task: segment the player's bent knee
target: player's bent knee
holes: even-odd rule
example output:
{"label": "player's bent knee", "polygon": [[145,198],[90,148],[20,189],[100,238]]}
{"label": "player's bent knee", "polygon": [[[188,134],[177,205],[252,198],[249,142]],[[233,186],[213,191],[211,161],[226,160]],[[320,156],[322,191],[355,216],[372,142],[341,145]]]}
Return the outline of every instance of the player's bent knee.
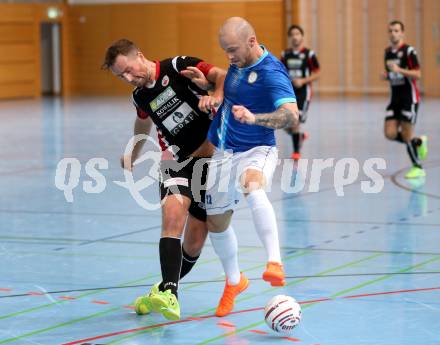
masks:
{"label": "player's bent knee", "polygon": [[397,132],[391,131],[385,131],[384,133],[385,137],[389,140],[395,140],[397,136]]}
{"label": "player's bent knee", "polygon": [[266,185],[265,177],[261,171],[249,170],[245,172],[241,178],[241,187],[243,191],[243,193],[247,194],[251,192],[259,189],[263,189]]}

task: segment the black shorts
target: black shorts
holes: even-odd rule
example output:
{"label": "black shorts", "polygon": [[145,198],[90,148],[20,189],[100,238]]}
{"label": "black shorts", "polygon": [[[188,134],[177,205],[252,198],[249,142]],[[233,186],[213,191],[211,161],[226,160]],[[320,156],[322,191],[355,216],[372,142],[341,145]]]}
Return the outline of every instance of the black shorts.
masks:
{"label": "black shorts", "polygon": [[413,103],[411,99],[403,101],[401,100],[397,101],[393,101],[393,99],[386,109],[386,114],[385,121],[390,120],[396,120],[410,123],[415,124],[417,120],[418,103]]}
{"label": "black shorts", "polygon": [[189,213],[196,218],[202,221],[206,221],[206,210],[205,205],[206,183],[208,164],[208,158],[190,158],[180,163],[173,160],[165,160],[160,163],[160,180],[159,184],[161,199],[162,200],[169,195],[178,194],[188,197],[191,201],[189,209]]}
{"label": "black shorts", "polygon": [[298,92],[296,95],[298,109],[299,111],[299,119],[300,123],[305,123],[307,119],[307,113],[309,106],[310,102],[307,98],[307,93],[305,92]]}

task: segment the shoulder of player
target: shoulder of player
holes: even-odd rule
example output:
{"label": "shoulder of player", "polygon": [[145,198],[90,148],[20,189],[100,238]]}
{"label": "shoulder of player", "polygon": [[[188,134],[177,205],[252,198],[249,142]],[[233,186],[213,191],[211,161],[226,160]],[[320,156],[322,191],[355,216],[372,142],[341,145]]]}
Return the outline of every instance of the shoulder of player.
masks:
{"label": "shoulder of player", "polygon": [[182,60],[186,58],[186,56],[179,56],[181,55],[178,56],[170,57],[162,60],[159,62],[161,67],[161,72],[165,70],[168,72],[171,70],[178,73],[179,72],[178,67],[178,63]]}
{"label": "shoulder of player", "polygon": [[179,55],[160,61],[162,65],[162,61],[170,68],[171,68],[178,73],[179,72],[179,68],[183,66],[180,64],[184,63],[185,59],[189,59],[192,63],[199,62],[204,62],[204,60],[197,57],[191,56]]}
{"label": "shoulder of player", "polygon": [[310,58],[314,56],[316,56],[316,55],[315,51],[309,48],[305,47],[304,49],[304,53],[305,52],[307,57]]}
{"label": "shoulder of player", "polygon": [[414,47],[410,45],[406,44],[401,48],[406,52],[407,55],[416,54],[417,54],[417,53]]}
{"label": "shoulder of player", "polygon": [[252,69],[262,77],[265,78],[275,79],[278,78],[273,74],[276,73],[282,73],[283,75],[287,75],[285,67],[278,59],[271,54],[269,54],[265,60],[254,69]]}
{"label": "shoulder of player", "polygon": [[166,70],[172,69],[177,71],[176,69],[177,59],[181,56],[174,56],[176,57],[171,57],[164,59],[160,61],[159,62],[161,69],[161,71]]}
{"label": "shoulder of player", "polygon": [[265,69],[270,68],[270,66],[275,67],[273,66],[277,66],[283,70],[285,69],[285,67],[283,63],[276,57],[273,54],[269,53],[264,60],[262,66]]}

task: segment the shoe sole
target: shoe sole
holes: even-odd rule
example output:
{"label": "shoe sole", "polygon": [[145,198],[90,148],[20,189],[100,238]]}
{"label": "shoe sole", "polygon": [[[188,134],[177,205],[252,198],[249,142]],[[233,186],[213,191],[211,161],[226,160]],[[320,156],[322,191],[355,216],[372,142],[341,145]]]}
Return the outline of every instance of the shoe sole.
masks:
{"label": "shoe sole", "polygon": [[426,177],[426,174],[422,175],[414,176],[405,176],[405,179],[416,179],[424,177]]}
{"label": "shoe sole", "polygon": [[[245,284],[239,291],[235,297],[237,297],[237,296],[248,288],[249,284],[249,280],[247,278]],[[215,316],[222,317],[227,315],[231,313],[235,304],[235,298],[234,299],[234,304],[231,309],[231,310],[226,313],[224,313],[218,314],[216,310]]]}
{"label": "shoe sole", "polygon": [[167,302],[163,300],[163,299],[159,297],[154,296],[150,298],[151,306],[152,304],[152,309],[157,312],[162,314],[166,319],[170,320],[175,321],[180,319],[180,313],[178,314],[171,309],[167,307]]}
{"label": "shoe sole", "polygon": [[273,274],[270,272],[264,272],[263,276],[263,280],[270,283],[272,287],[273,286],[275,287],[284,286],[285,284],[285,278],[283,275],[282,277],[278,275]]}
{"label": "shoe sole", "polygon": [[169,308],[164,307],[159,311],[167,320],[174,321],[180,320],[180,314],[181,313],[177,314]]}

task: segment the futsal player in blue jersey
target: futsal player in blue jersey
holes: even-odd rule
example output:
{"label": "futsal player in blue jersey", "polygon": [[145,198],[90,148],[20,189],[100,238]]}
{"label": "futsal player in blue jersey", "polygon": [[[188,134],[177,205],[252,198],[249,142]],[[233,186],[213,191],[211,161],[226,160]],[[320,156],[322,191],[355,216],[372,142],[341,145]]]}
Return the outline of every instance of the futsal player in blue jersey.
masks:
{"label": "futsal player in blue jersey", "polygon": [[284,66],[263,46],[258,43],[253,27],[243,18],[233,17],[226,20],[219,32],[219,41],[229,60],[230,64],[224,84],[224,102],[218,110],[208,133],[208,138],[216,148],[209,170],[206,196],[207,222],[211,242],[222,263],[227,278],[223,295],[216,310],[216,316],[224,316],[232,311],[235,297],[248,287],[248,279],[240,272],[237,256],[237,239],[230,223],[233,211],[240,193],[244,193],[250,208],[257,233],[265,248],[269,260],[262,278],[273,286],[285,286],[285,277],[281,259],[276,218],[273,208],[266,194],[265,187],[270,184],[278,160],[274,129],[289,127],[297,124],[299,116],[296,100],[289,76]]}

